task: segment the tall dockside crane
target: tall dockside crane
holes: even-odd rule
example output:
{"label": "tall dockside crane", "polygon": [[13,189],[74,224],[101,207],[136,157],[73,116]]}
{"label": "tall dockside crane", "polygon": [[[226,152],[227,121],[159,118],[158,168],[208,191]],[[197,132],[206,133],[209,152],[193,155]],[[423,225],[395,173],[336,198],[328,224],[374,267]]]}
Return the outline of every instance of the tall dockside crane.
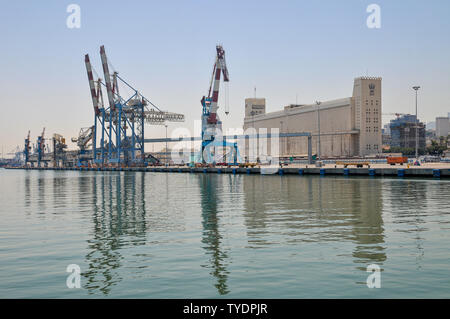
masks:
{"label": "tall dockside crane", "polygon": [[[202,139],[201,158],[203,163],[214,163],[216,156],[215,147],[219,146],[223,147],[227,146],[232,148],[233,152],[234,161],[236,164],[238,154],[237,143],[228,143],[225,141],[216,141],[217,134],[223,136],[222,129],[222,123],[217,113],[218,108],[218,101],[220,85],[221,74],[223,74],[223,82],[229,82],[229,75],[225,59],[225,51],[221,45],[216,45],[216,51],[217,53],[209,88],[207,96],[203,96],[201,100],[202,108]],[[228,115],[228,110],[226,110],[226,114]]]}
{"label": "tall dockside crane", "polygon": [[[144,126],[145,122],[152,124],[162,124],[167,121],[180,122],[184,121],[184,115],[180,114],[162,111],[119,76],[118,72],[114,71],[111,76],[107,57],[104,46],[100,46],[100,53],[105,84],[99,78],[95,83],[93,75],[93,71],[88,54],[85,55],[85,61],[95,116],[92,140],[93,158],[93,162],[100,165],[113,164],[137,165],[139,166],[147,164],[144,152]],[[132,92],[130,96],[124,97],[119,94],[119,85],[125,86],[127,90]],[[102,90],[102,86],[106,87],[108,103],[110,107],[105,107],[103,103]],[[97,135],[100,131],[100,143],[97,143]]]}
{"label": "tall dockside crane", "polygon": [[78,137],[74,138],[71,139],[72,142],[76,143],[79,148],[77,166],[88,166],[88,161],[92,158],[90,153],[88,149],[91,146],[90,141],[93,140],[95,130],[93,125],[92,127],[82,128],[80,130]]}
{"label": "tall dockside crane", "polygon": [[53,167],[58,167],[60,163],[63,168],[66,164],[66,160],[65,151],[67,147],[66,141],[64,137],[62,135],[54,133],[53,136],[52,140],[53,144]]}
{"label": "tall dockside crane", "polygon": [[25,165],[26,167],[28,163],[30,158],[30,153],[31,149],[30,142],[30,131],[28,131],[28,134],[26,140],[25,138],[24,153],[25,161]]}
{"label": "tall dockside crane", "polygon": [[43,158],[45,150],[45,137],[44,139],[45,132],[45,128],[44,126],[42,133],[37,139],[37,166],[40,167],[41,165],[41,161],[43,161]]}

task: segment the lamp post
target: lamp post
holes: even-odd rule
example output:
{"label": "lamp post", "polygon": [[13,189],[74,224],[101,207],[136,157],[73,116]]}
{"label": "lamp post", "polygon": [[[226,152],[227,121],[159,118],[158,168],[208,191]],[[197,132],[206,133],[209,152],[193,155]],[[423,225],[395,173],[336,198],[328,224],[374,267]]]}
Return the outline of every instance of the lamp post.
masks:
{"label": "lamp post", "polygon": [[321,151],[320,153],[321,148],[321,144],[320,125],[320,106],[321,102],[320,101],[316,101],[317,106],[317,110],[318,126],[318,160],[320,160],[321,156]]}
{"label": "lamp post", "polygon": [[[283,140],[282,145],[280,157],[281,159],[281,155],[284,155],[284,149],[285,149],[284,145],[284,141]],[[280,121],[280,134],[284,133],[283,132],[283,121]],[[280,141],[281,143],[281,139],[280,137]]]}
{"label": "lamp post", "polygon": [[168,138],[167,130],[168,126],[169,125],[165,124],[166,138],[166,151],[165,158],[166,166],[168,166],[168,143],[167,136]]}
{"label": "lamp post", "polygon": [[419,130],[418,113],[418,91],[420,88],[420,86],[415,86],[411,87],[415,90],[415,111],[416,117],[415,136],[415,153],[416,161],[418,161],[418,155],[419,139],[418,128]]}
{"label": "lamp post", "polygon": [[[250,145],[250,141],[248,139],[248,157],[250,162],[250,156],[251,154],[254,155],[253,153],[254,147],[255,147],[253,143]],[[257,136],[257,131],[255,127],[255,123],[254,118],[256,112],[253,109],[250,113],[250,114],[252,118],[252,128],[256,134]],[[252,147],[252,152],[250,152],[250,147],[251,145]],[[255,94],[255,99],[256,97],[256,92]],[[256,91],[256,88],[255,89]]]}

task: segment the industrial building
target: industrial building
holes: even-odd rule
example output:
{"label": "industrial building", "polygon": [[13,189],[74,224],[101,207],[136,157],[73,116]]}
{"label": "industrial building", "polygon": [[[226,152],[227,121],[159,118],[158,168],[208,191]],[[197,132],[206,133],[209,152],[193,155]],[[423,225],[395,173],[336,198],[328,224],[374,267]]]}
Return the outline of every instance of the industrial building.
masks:
{"label": "industrial building", "polygon": [[407,114],[390,121],[391,141],[390,147],[412,148],[416,148],[416,129],[418,129],[418,135],[419,141],[418,145],[419,149],[425,149],[426,145],[426,139],[425,124],[418,121],[416,116]]}
{"label": "industrial building", "polygon": [[[382,132],[381,128],[382,100],[381,77],[359,77],[354,80],[353,95],[350,97],[304,105],[293,104],[285,107],[280,111],[266,113],[266,102],[264,98],[249,98],[245,100],[245,108],[244,131],[253,128],[257,130],[264,129],[278,128],[281,133],[289,133],[308,132],[312,134],[312,142],[313,152],[320,153],[321,158],[365,156],[381,153],[382,149]],[[279,153],[281,157],[293,156],[291,157],[303,156],[307,153],[308,141],[303,137],[286,137],[280,139],[280,148]],[[245,150],[248,154],[248,144]]]}

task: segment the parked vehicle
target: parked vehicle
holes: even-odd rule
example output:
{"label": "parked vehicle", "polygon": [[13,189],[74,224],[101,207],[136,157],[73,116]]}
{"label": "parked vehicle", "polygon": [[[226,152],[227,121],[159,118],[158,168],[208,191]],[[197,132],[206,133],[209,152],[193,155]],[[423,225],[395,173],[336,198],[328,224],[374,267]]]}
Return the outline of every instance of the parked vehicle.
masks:
{"label": "parked vehicle", "polygon": [[405,156],[389,156],[391,157],[387,157],[387,163],[391,165],[395,165],[398,164],[403,165],[403,164],[408,162],[408,158]]}

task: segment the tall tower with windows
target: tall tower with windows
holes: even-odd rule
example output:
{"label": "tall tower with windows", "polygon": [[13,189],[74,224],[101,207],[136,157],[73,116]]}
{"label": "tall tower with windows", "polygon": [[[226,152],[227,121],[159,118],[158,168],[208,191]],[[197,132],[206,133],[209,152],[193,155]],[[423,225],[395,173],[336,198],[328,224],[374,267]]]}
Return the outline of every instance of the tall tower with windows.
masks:
{"label": "tall tower with windows", "polygon": [[362,156],[382,153],[382,134],[381,130],[382,122],[382,96],[381,77],[359,77],[354,80],[353,96],[354,118],[354,128],[359,130],[359,140],[356,145],[359,155]]}

